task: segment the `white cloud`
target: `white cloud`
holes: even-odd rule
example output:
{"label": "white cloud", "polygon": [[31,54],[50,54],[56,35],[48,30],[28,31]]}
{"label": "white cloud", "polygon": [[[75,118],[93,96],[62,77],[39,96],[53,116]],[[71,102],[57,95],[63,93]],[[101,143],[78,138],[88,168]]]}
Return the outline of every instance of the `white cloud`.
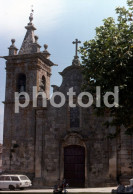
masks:
{"label": "white cloud", "polygon": [[1,9],[0,14],[0,25],[1,27],[0,34],[5,36],[5,34],[9,35],[9,33],[15,36],[18,35],[18,36],[22,36],[24,32],[24,30],[23,26],[27,25],[27,24],[29,20],[28,19],[31,9],[31,5],[33,5],[34,13],[34,22],[35,24],[36,20],[38,25],[43,25],[43,27],[47,30],[48,27],[51,28],[55,27],[60,19],[59,17],[61,13],[63,13],[65,5],[65,1],[59,0],[23,0],[25,1],[19,0],[0,0]]}

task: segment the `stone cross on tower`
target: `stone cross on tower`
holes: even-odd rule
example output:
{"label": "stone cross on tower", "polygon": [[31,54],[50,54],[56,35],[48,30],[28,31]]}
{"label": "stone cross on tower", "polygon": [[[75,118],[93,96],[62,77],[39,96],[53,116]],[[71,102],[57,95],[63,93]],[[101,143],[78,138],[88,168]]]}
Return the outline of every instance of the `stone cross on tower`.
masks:
{"label": "stone cross on tower", "polygon": [[74,39],[76,40],[71,43],[76,44],[75,56],[77,57],[78,55],[77,56],[78,50],[78,43],[80,43],[82,42],[77,39]]}

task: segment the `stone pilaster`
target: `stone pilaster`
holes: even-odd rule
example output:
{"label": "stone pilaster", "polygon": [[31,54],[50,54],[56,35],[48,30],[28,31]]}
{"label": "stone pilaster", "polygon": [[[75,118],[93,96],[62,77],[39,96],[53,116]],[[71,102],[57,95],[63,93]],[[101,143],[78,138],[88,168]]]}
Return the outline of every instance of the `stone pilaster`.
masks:
{"label": "stone pilaster", "polygon": [[34,185],[43,185],[42,174],[44,164],[43,157],[44,140],[44,124],[45,110],[43,109],[36,109],[36,132],[35,149],[35,176]]}

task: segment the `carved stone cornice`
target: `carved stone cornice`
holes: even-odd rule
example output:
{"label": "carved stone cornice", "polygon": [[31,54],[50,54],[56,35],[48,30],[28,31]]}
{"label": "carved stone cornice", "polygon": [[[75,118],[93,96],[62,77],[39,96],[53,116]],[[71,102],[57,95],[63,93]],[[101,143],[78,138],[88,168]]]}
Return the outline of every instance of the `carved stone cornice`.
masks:
{"label": "carved stone cornice", "polygon": [[58,66],[55,64],[50,60],[44,57],[44,54],[41,52],[37,52],[39,53],[27,54],[18,55],[8,56],[3,56],[2,58],[6,59],[8,62],[8,64],[13,63],[11,64],[15,63],[16,60],[18,62],[16,63],[27,62],[25,61],[30,60],[34,61],[35,59],[39,59],[41,60],[50,67],[53,66]]}

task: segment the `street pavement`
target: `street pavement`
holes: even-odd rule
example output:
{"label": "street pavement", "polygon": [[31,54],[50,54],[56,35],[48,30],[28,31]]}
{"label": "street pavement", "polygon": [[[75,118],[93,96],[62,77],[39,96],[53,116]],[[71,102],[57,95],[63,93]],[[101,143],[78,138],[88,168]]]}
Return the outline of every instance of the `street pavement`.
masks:
{"label": "street pavement", "polygon": [[[86,188],[80,189],[82,188],[78,189],[79,188],[73,189],[67,189],[68,193],[111,193],[112,189],[116,189],[118,187],[104,187],[102,188]],[[14,191],[10,191],[4,190],[5,191],[0,191],[0,193],[53,193],[53,189],[26,189],[21,191],[19,190]]]}

